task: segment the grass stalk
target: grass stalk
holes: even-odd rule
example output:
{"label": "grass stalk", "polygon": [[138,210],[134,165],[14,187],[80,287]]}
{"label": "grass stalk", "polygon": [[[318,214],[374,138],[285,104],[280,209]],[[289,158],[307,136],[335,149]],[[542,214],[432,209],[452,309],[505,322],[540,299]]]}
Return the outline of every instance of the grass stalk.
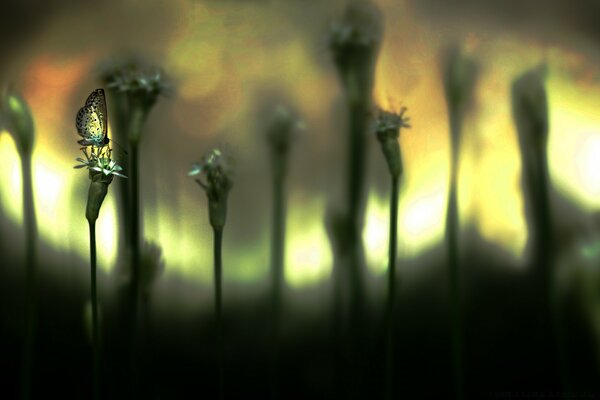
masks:
{"label": "grass stalk", "polygon": [[31,151],[22,151],[20,154],[21,161],[22,181],[23,210],[25,231],[25,318],[22,368],[21,379],[21,395],[23,399],[31,399],[32,391],[33,367],[35,340],[37,303],[36,294],[37,268],[37,222],[35,209],[32,174],[32,156]]}
{"label": "grass stalk", "polygon": [[394,314],[396,291],[396,273],[397,251],[397,226],[398,212],[399,190],[399,176],[391,176],[390,208],[389,235],[388,266],[388,290],[386,312],[387,316],[386,367],[386,398],[390,399],[394,398],[394,369],[395,343]]}
{"label": "grass stalk", "polygon": [[98,311],[97,288],[97,267],[96,244],[95,221],[89,220],[90,253],[91,293],[92,313],[92,336],[93,358],[93,399],[98,400],[100,397],[100,343]]}
{"label": "grass stalk", "polygon": [[218,395],[219,399],[224,399],[224,349],[223,332],[222,309],[222,246],[223,228],[213,227],[214,239],[214,246],[213,250],[214,256],[214,297],[215,312],[216,334],[218,382]]}
{"label": "grass stalk", "polygon": [[272,296],[271,300],[272,308],[272,367],[272,394],[273,398],[277,398],[279,385],[278,380],[279,376],[278,371],[279,366],[280,338],[280,333],[282,302],[282,296],[285,279],[284,275],[285,245],[285,208],[284,177],[282,169],[273,170],[273,198],[272,241],[272,257],[271,261],[272,275]]}

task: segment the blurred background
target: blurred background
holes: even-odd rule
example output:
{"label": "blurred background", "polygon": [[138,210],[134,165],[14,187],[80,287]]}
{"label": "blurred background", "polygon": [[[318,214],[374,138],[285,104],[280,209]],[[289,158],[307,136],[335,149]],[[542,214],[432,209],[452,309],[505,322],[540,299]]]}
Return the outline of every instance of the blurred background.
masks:
{"label": "blurred background", "polygon": [[[88,182],[85,172],[72,169],[80,147],[73,119],[89,93],[98,86],[98,64],[131,53],[160,66],[173,84],[172,92],[159,98],[145,126],[140,156],[144,238],[160,246],[165,269],[152,285],[139,390],[148,398],[214,397],[212,319],[212,232],[208,222],[206,196],[186,173],[214,145],[227,147],[234,156],[235,174],[224,241],[224,298],[227,386],[231,398],[261,398],[269,396],[267,305],[271,203],[270,169],[262,109],[284,103],[296,111],[306,126],[292,146],[289,171],[284,314],[280,398],[343,398],[336,384],[330,332],[333,257],[324,223],[326,209],[341,198],[346,139],[343,94],[328,48],[328,28],[347,6],[345,1],[256,0],[252,1],[133,0],[90,2],[4,1],[0,7],[0,83],[20,92],[31,108],[37,130],[33,155],[33,181],[39,230],[39,300],[33,397],[87,398],[91,381],[91,355],[86,329],[89,279],[87,223],[84,219]],[[376,68],[374,102],[387,110],[407,106],[412,128],[403,131],[400,141],[404,165],[399,204],[398,271],[398,391],[413,399],[452,393],[444,238],[450,159],[448,119],[440,69],[440,50],[457,38],[482,67],[462,136],[458,190],[465,306],[465,384],[469,398],[566,390],[539,339],[546,334],[538,324],[526,276],[530,263],[530,239],[521,181],[519,143],[511,115],[510,84],[517,75],[541,63],[548,63],[547,87],[550,129],[548,155],[556,246],[555,261],[567,332],[569,391],[600,396],[600,106],[600,4],[596,1],[506,1],[378,0],[385,31]],[[24,244],[20,160],[11,135],[0,131],[0,367],[0,390],[10,398],[18,396],[21,331]],[[388,180],[386,165],[374,140],[370,140],[367,175],[368,191],[363,237],[367,259],[365,280],[373,341],[364,382],[374,399],[382,395],[383,370],[378,343],[387,262]],[[120,267],[116,192],[113,184],[97,223],[101,316],[108,321],[124,271]],[[107,398],[127,398],[121,390],[127,378],[105,324],[104,375]],[[115,159],[122,156],[115,144]]]}

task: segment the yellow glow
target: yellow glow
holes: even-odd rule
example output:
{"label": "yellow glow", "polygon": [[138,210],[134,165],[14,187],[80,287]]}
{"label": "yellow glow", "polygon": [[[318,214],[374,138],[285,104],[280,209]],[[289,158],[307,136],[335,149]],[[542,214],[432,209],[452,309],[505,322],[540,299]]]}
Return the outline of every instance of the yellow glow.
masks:
{"label": "yellow glow", "polygon": [[[527,240],[520,183],[521,167],[518,146],[510,109],[510,83],[518,74],[545,59],[549,62],[550,143],[548,156],[554,185],[588,211],[600,209],[600,86],[588,78],[598,69],[581,55],[562,49],[545,49],[525,38],[512,37],[509,33],[492,38],[472,34],[467,36],[467,46],[482,65],[473,115],[465,123],[460,163],[459,200],[461,222],[473,224],[485,240],[498,244],[519,258]],[[180,0],[173,6],[181,22],[164,43],[164,67],[177,83],[177,94],[167,100],[173,115],[155,115],[157,125],[173,123],[174,147],[178,141],[202,148],[208,137],[226,131],[240,132],[239,141],[250,140],[247,117],[256,101],[255,89],[268,85],[289,95],[309,121],[315,120],[317,129],[307,131],[307,139],[323,145],[319,149],[333,149],[318,129],[339,128],[337,123],[321,123],[332,115],[339,87],[325,49],[315,56],[305,36],[294,31],[276,7],[259,7],[253,4],[204,4]],[[447,116],[439,69],[440,35],[407,11],[400,14],[387,13],[388,23],[378,63],[374,97],[379,104],[389,108],[407,105],[413,128],[404,130],[400,139],[405,168],[399,203],[399,256],[412,258],[443,240],[449,161]],[[91,66],[97,61],[94,54],[79,53],[68,59],[43,47],[55,38],[49,37],[39,45],[40,54],[23,69],[23,87],[37,126],[33,170],[40,237],[59,250],[73,250],[87,260],[89,247],[84,216],[88,182],[84,172],[71,170],[77,152],[71,98],[92,80]],[[162,246],[168,273],[203,282],[212,281],[212,233],[208,225],[203,195],[181,189],[190,182],[168,176],[168,183],[178,195],[178,202],[158,191],[157,210],[145,209],[146,236]],[[323,207],[330,200],[321,195],[314,199],[292,198],[289,210],[286,261],[288,283],[295,288],[315,283],[330,276],[332,259],[328,239],[323,226]],[[243,282],[265,279],[269,269],[269,225],[257,227],[257,239],[249,243],[237,243],[224,234],[225,279]],[[387,267],[388,197],[369,193],[363,237],[371,272],[380,274]],[[16,224],[22,224],[20,162],[10,135],[0,135],[0,202],[5,215]],[[112,188],[102,209],[97,228],[99,264],[108,270],[114,263],[117,249],[115,200]],[[382,7],[399,7],[396,1],[381,1]],[[234,230],[239,221],[228,220],[228,228]],[[584,71],[583,76],[574,76],[571,71]],[[103,35],[95,35],[94,40],[103,42]]]}
{"label": "yellow glow", "polygon": [[389,204],[374,194],[370,194],[368,202],[363,237],[367,260],[369,269],[375,273],[382,273],[387,269],[388,261]]}
{"label": "yellow glow", "polygon": [[9,183],[2,185],[0,192],[0,199],[2,203],[2,207],[7,216],[18,224],[22,224],[22,197],[20,160],[12,137],[5,131],[0,133],[0,158],[3,164],[3,168],[0,168],[0,183]]}
{"label": "yellow glow", "polygon": [[[181,203],[176,207],[159,206],[156,213],[147,213],[144,219],[149,221],[145,234],[148,239],[157,243],[161,246],[167,267],[166,274],[173,274],[201,282],[210,282],[212,278],[212,235],[210,229],[204,222],[208,220],[205,207],[202,207],[201,199],[180,199]],[[194,215],[194,218],[182,218],[178,211],[179,207],[183,209],[186,215]],[[161,194],[159,193],[158,203],[161,204]],[[225,258],[224,263],[229,262]],[[189,210],[194,210],[193,214]]]}
{"label": "yellow glow", "polygon": [[551,175],[556,186],[570,196],[581,206],[590,211],[600,208],[600,152],[600,102],[600,85],[586,82],[579,84],[568,82],[559,77],[549,82],[549,98],[551,133],[549,145]]}
{"label": "yellow glow", "polygon": [[113,195],[109,194],[105,199],[96,225],[97,247],[102,250],[98,252],[98,265],[107,272],[110,272],[114,267],[117,256],[117,236],[118,232],[116,222],[116,207]]}
{"label": "yellow glow", "polygon": [[[49,242],[58,250],[68,251],[72,244],[76,244],[75,249],[80,256],[84,258],[89,257],[89,241],[87,223],[84,216],[85,208],[85,198],[80,201],[77,218],[71,206],[72,175],[65,174],[65,170],[71,172],[72,165],[64,160],[60,161],[52,157],[52,154],[41,149],[34,152],[32,163],[34,192],[39,234],[41,240]],[[11,137],[7,134],[3,134],[0,143],[0,157],[5,164],[5,168],[0,171],[0,180],[4,182],[10,182],[9,188],[3,188],[0,199],[2,207],[13,222],[17,224],[22,224],[22,182],[20,161]],[[106,271],[110,271],[116,258],[117,245],[115,216],[116,212],[114,201],[109,193],[101,210],[97,228],[98,265]],[[77,221],[74,226],[71,221]]]}
{"label": "yellow glow", "polygon": [[414,193],[413,196],[407,196],[406,202],[401,200],[399,212],[399,238],[402,248],[406,250],[407,254],[414,255],[421,252],[440,241],[443,235],[445,223],[445,212],[446,194],[444,189],[437,189],[429,192]]}
{"label": "yellow glow", "polygon": [[600,131],[596,132],[591,132],[582,145],[576,161],[578,173],[585,190],[597,200],[600,195]]}
{"label": "yellow glow", "polygon": [[288,237],[286,253],[286,280],[289,285],[296,288],[316,283],[330,276],[332,268],[332,256],[328,238],[323,226],[324,207],[323,202],[310,199],[292,199],[288,215]]}

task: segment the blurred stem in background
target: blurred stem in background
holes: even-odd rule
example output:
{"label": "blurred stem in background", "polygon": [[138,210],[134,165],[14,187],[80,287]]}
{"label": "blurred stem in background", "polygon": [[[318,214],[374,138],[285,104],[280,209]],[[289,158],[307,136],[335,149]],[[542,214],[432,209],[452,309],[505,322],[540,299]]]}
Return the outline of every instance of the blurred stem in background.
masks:
{"label": "blurred stem in background", "polygon": [[[367,148],[367,135],[376,61],[379,51],[382,34],[382,18],[378,9],[372,2],[354,2],[349,4],[341,20],[331,30],[329,40],[334,63],[344,89],[348,116],[347,157],[345,207],[333,217],[336,228],[332,229],[333,248],[337,253],[339,270],[334,279],[345,281],[342,276],[347,275],[350,283],[350,314],[352,335],[346,335],[340,331],[343,336],[352,337],[354,342],[347,347],[351,360],[356,366],[353,377],[348,377],[348,383],[360,386],[363,330],[364,314],[364,297],[363,277],[365,262],[362,240],[365,206],[365,175]],[[334,301],[341,302],[341,293],[337,293]],[[336,284],[338,290],[343,289],[342,285]],[[342,310],[339,304],[335,309]],[[336,339],[337,344],[343,342]],[[338,359],[338,364],[344,362]],[[334,316],[334,320],[340,319]]]}
{"label": "blurred stem in background", "polygon": [[[116,87],[110,85],[121,69],[131,68],[132,61],[122,61],[118,63],[108,61],[99,66],[99,80],[106,89],[109,99],[107,103],[111,126],[111,132],[117,147],[125,147],[128,143],[128,121],[129,117],[128,102],[126,92],[121,91]],[[126,180],[118,180],[117,185],[117,209],[120,233],[120,237],[118,241],[119,251],[118,249],[119,262],[124,263],[128,262],[127,258],[131,250],[130,239],[131,215],[130,182]],[[129,171],[129,160],[124,155],[121,159],[121,164],[124,170]]]}
{"label": "blurred stem in background", "polygon": [[0,106],[0,116],[1,120],[0,129],[6,129],[13,137],[21,162],[23,214],[25,234],[25,297],[24,302],[25,306],[21,374],[21,398],[26,399],[32,398],[32,386],[34,353],[36,330],[36,310],[37,302],[36,298],[37,280],[37,222],[35,210],[33,182],[32,177],[32,156],[35,136],[33,119],[28,105],[20,95],[8,90],[2,94]]}
{"label": "blurred stem in background", "polygon": [[143,339],[145,339],[142,348],[153,348],[152,338],[153,328],[151,312],[151,300],[153,293],[154,285],[165,269],[165,265],[163,257],[162,248],[157,243],[146,241],[143,248],[141,266],[141,315],[142,325],[141,329],[145,332]]}
{"label": "blurred stem in background", "polygon": [[[139,186],[139,154],[142,135],[148,115],[155,104],[159,95],[163,94],[169,88],[160,68],[132,59],[106,67],[101,74],[101,78],[106,85],[109,92],[115,95],[115,104],[112,108],[116,114],[116,123],[117,131],[121,135],[126,132],[129,159],[127,163],[130,175],[129,186],[121,197],[123,207],[124,221],[128,226],[124,231],[127,235],[126,240],[128,252],[130,277],[129,298],[129,320],[131,336],[130,341],[132,385],[133,395],[137,392],[137,386],[138,374],[136,364],[138,348],[139,322],[139,307],[141,287],[141,272],[143,226],[140,217],[142,213]],[[126,200],[130,201],[125,205]]]}
{"label": "blurred stem in background", "polygon": [[460,275],[459,234],[460,226],[457,195],[458,181],[459,154],[464,116],[472,100],[472,94],[474,89],[478,68],[475,62],[464,54],[458,45],[451,45],[443,56],[442,65],[443,81],[450,125],[451,155],[450,183],[447,204],[446,231],[449,277],[450,309],[452,345],[452,353],[455,394],[457,399],[463,399],[464,378],[463,351],[463,329],[462,300],[460,285]]}
{"label": "blurred stem in background", "polygon": [[272,281],[271,286],[272,324],[272,359],[271,363],[272,397],[278,398],[279,376],[278,372],[279,358],[281,311],[283,307],[283,294],[285,279],[285,247],[286,225],[286,214],[287,204],[285,196],[285,180],[287,176],[289,155],[292,139],[292,135],[299,124],[290,111],[284,107],[280,106],[275,109],[267,128],[267,143],[269,147],[271,159],[273,194],[273,205],[271,251],[271,267]]}
{"label": "blurred stem in background", "polygon": [[206,193],[208,199],[209,213],[209,222],[214,232],[214,284],[217,354],[218,386],[219,398],[224,398],[224,354],[222,310],[222,237],[227,215],[227,200],[232,184],[232,169],[229,161],[218,148],[205,155],[202,161],[195,164],[188,175],[193,176],[203,175],[205,179],[196,178],[196,182]]}
{"label": "blurred stem in background", "polygon": [[545,86],[546,66],[542,65],[523,73],[513,81],[511,93],[513,118],[517,129],[522,160],[524,191],[528,199],[526,203],[526,211],[533,229],[533,274],[539,288],[542,307],[542,319],[545,329],[550,329],[556,353],[556,358],[565,390],[570,390],[564,334],[560,318],[557,289],[554,280],[554,254],[555,245],[550,205],[550,192],[551,186],[547,155],[549,129],[547,96]]}
{"label": "blurred stem in background", "polygon": [[396,290],[397,235],[398,204],[399,198],[399,183],[403,170],[399,141],[400,132],[401,128],[409,128],[409,118],[404,117],[406,110],[405,106],[398,114],[379,109],[376,120],[375,133],[386,161],[390,175],[391,190],[390,197],[389,244],[388,259],[388,288],[386,309],[385,314],[387,334],[386,343],[386,398],[394,399],[394,366],[395,344],[394,317]]}

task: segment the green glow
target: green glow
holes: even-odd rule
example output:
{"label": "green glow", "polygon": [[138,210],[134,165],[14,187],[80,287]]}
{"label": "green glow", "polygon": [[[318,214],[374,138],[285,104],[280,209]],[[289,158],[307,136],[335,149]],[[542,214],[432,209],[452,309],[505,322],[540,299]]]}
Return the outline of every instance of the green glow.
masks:
{"label": "green glow", "polygon": [[286,253],[286,280],[291,287],[296,288],[315,284],[331,275],[332,267],[332,256],[328,238],[323,226],[324,208],[324,201],[319,199],[306,199],[292,196],[288,214]]}
{"label": "green glow", "polygon": [[[89,255],[89,243],[87,223],[84,215],[86,197],[74,202],[70,197],[76,178],[81,178],[83,184],[87,184],[87,174],[80,174],[73,172],[71,160],[60,160],[51,153],[42,148],[33,154],[33,182],[40,239],[49,243],[58,251],[69,251],[72,247],[82,257],[86,259]],[[22,197],[20,161],[11,137],[3,134],[0,143],[0,156],[6,168],[0,169],[0,180],[3,184],[0,196],[0,203],[8,218],[17,225],[22,224]],[[109,193],[102,208],[97,227],[98,265],[103,270],[110,271],[116,258],[116,238],[115,209],[114,201]]]}
{"label": "green glow", "polygon": [[372,193],[369,197],[366,214],[365,225],[363,231],[363,240],[365,248],[368,266],[373,273],[380,274],[387,270],[388,260],[389,215],[389,206],[388,202]]}
{"label": "green glow", "polygon": [[600,147],[600,86],[574,85],[562,78],[549,79],[548,86],[551,133],[549,143],[549,151],[550,169],[553,180],[557,186],[575,200],[581,206],[590,211],[600,208]]}

